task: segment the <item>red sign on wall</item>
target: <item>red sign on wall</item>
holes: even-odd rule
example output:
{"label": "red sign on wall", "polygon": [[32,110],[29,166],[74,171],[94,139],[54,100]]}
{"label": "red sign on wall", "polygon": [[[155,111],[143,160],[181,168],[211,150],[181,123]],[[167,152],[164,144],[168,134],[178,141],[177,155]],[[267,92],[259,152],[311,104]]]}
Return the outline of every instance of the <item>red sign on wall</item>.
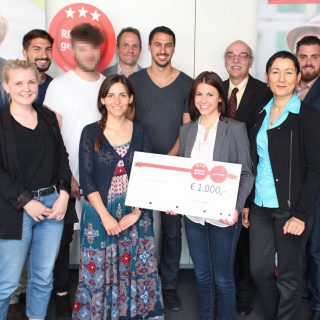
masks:
{"label": "red sign on wall", "polygon": [[107,16],[100,10],[94,6],[82,3],[75,3],[67,6],[63,8],[55,15],[50,24],[49,31],[50,35],[54,38],[53,53],[53,57],[57,64],[65,71],[76,68],[71,48],[70,32],[73,27],[81,23],[89,23],[99,28],[105,37],[105,41],[101,46],[101,60],[97,70],[101,71],[104,70],[108,65],[112,59],[116,48],[116,39],[113,27]]}

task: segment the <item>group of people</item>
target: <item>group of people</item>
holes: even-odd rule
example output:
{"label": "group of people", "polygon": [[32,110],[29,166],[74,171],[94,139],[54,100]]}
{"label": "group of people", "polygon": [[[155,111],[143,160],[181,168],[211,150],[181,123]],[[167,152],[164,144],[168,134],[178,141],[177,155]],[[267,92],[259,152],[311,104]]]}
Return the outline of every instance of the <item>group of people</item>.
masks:
{"label": "group of people", "polygon": [[[100,44],[105,41],[100,29],[87,23],[74,26],[70,34],[76,68],[53,79],[46,74],[51,64],[53,39],[45,30],[31,30],[23,39],[23,54],[26,60],[9,60],[4,64],[2,84],[4,93],[0,113],[0,269],[0,320],[7,319],[10,300],[21,294],[23,273],[27,275],[26,294],[26,314],[29,319],[45,319],[52,290],[56,303],[56,319],[164,319],[164,307],[177,312],[182,306],[176,289],[181,251],[182,216],[174,213],[174,207],[160,213],[162,237],[159,267],[157,260],[152,211],[142,208],[125,206],[125,200],[134,152],[140,151],[241,164],[241,174],[237,199],[232,219],[216,220],[191,216],[184,216],[186,236],[196,275],[199,319],[232,320],[235,310],[244,317],[252,312],[252,297],[256,291],[267,319],[298,320],[304,287],[303,272],[309,284],[312,314],[310,320],[320,319],[319,285],[310,281],[309,273],[318,271],[310,253],[305,260],[305,249],[315,247],[317,214],[314,210],[320,185],[320,150],[317,142],[320,137],[319,91],[313,92],[320,84],[320,39],[315,36],[306,36],[297,42],[296,55],[287,51],[280,51],[271,56],[266,65],[265,83],[253,78],[249,73],[253,60],[252,50],[244,41],[238,40],[231,43],[225,51],[224,60],[229,79],[223,82],[216,72],[203,71],[194,80],[171,65],[176,43],[174,31],[163,25],[150,31],[148,46],[151,56],[151,65],[144,69],[137,65],[142,46],[139,30],[131,27],[121,30],[117,38],[118,63],[100,73],[97,68],[100,61]],[[73,236],[73,226],[78,218],[80,222],[80,260],[79,281],[71,311],[68,281],[69,249]]]}

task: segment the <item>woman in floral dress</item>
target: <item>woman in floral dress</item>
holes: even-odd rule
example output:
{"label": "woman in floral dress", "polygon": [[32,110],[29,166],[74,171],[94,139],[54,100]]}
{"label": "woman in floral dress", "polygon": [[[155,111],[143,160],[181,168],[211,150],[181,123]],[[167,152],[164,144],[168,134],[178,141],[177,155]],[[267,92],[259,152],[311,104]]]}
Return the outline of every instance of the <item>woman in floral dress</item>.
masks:
{"label": "woman in floral dress", "polygon": [[123,319],[163,319],[163,306],[160,280],[157,269],[156,248],[153,229],[152,212],[147,210],[125,206],[126,193],[133,157],[135,151],[150,151],[150,145],[148,137],[142,125],[128,120],[126,116],[128,109],[133,107],[133,92],[130,82],[122,75],[112,75],[103,82],[100,89],[98,99],[98,108],[102,116],[101,121],[88,125],[83,129],[80,145],[80,184],[89,202],[84,208],[81,221],[81,255],[79,281],[74,304],[73,319],[89,320],[100,319],[114,320]]}

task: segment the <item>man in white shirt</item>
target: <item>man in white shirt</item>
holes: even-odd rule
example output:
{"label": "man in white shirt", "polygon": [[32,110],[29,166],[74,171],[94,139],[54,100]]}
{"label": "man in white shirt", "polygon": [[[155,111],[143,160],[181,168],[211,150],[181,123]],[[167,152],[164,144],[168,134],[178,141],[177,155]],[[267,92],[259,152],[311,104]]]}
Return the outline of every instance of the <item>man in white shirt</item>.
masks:
{"label": "man in white shirt", "polygon": [[[71,196],[79,217],[82,209],[80,199],[81,195],[79,185],[79,163],[78,159],[80,138],[83,127],[88,124],[100,119],[100,114],[97,108],[97,100],[99,88],[105,77],[96,69],[100,61],[100,44],[105,40],[100,30],[88,23],[83,23],[74,27],[71,31],[71,42],[76,68],[54,79],[49,85],[44,102],[44,105],[55,112],[59,123],[66,148],[69,155],[70,167],[73,175],[71,185]],[[68,289],[69,250],[73,234],[73,223],[65,223],[64,231],[61,242],[60,250],[54,273],[54,290],[57,294],[56,313],[56,319],[62,320],[71,319],[72,312],[69,300]]]}

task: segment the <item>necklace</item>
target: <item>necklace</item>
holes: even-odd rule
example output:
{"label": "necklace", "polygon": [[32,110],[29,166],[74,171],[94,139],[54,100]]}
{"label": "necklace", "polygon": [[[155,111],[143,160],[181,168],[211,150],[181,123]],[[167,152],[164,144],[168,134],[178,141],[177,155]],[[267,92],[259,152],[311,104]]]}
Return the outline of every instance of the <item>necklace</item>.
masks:
{"label": "necklace", "polygon": [[274,104],[271,109],[269,120],[269,128],[274,125],[274,124],[279,118],[283,112],[283,109],[285,108],[277,106]]}

